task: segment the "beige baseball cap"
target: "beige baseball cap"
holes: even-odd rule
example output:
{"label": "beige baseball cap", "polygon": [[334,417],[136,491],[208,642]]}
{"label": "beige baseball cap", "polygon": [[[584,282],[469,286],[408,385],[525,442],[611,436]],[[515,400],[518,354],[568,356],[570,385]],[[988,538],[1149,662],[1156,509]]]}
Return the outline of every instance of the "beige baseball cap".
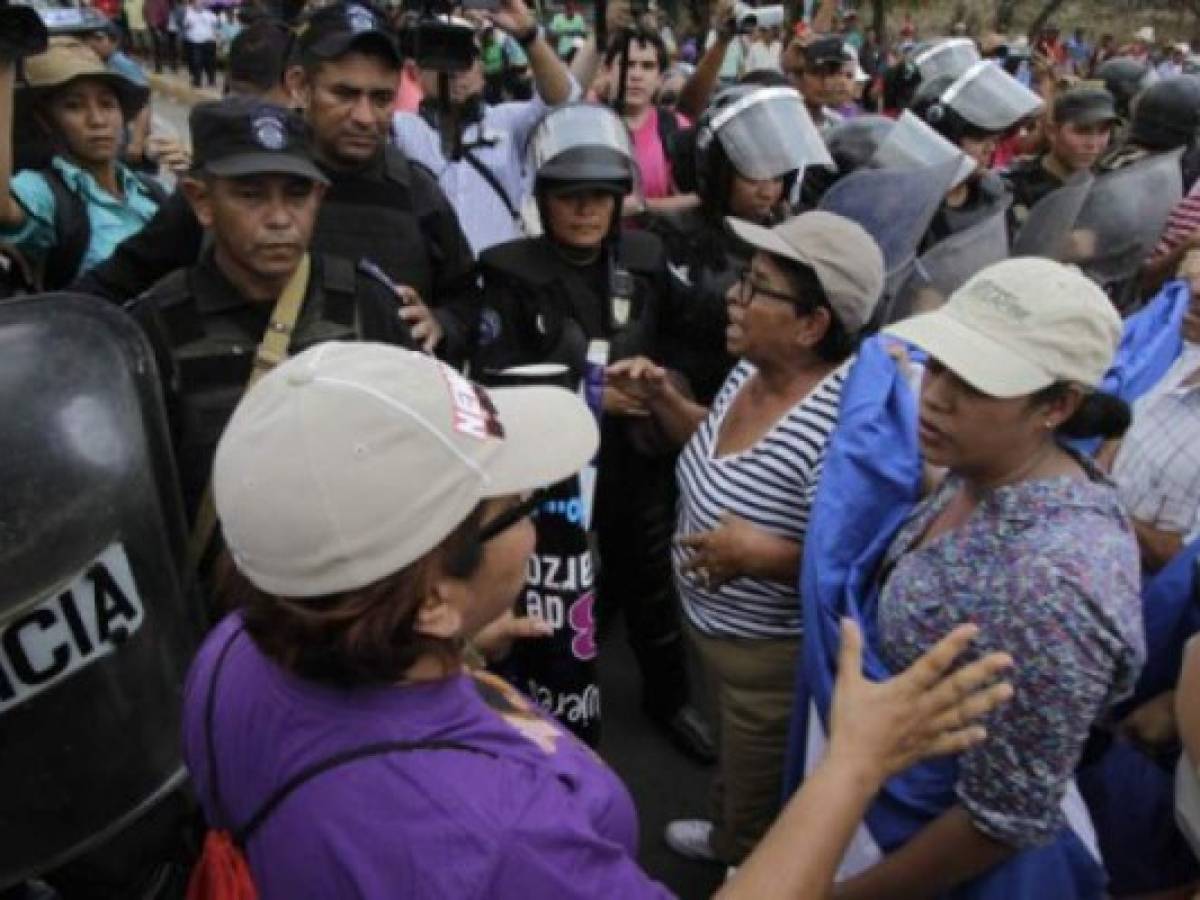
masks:
{"label": "beige baseball cap", "polygon": [[1111,364],[1122,334],[1122,321],[1104,292],[1076,268],[1039,257],[1005,259],[982,270],[951,295],[943,307],[890,326],[884,330],[925,350],[971,386],[992,397],[1009,398],[1029,395],[1058,382],[1070,382],[1090,388],[1097,387]]}
{"label": "beige baseball cap", "polygon": [[214,500],[227,544],[240,571],[262,591],[291,598],[313,597],[359,588],[398,571],[433,550],[484,499],[524,492],[559,481],[582,469],[595,454],[599,440],[596,422],[585,403],[569,391],[549,386],[486,390],[427,355],[379,344],[331,342],[314,347],[284,362],[253,386],[238,405],[216,450],[213,473]]}
{"label": "beige baseball cap", "polygon": [[824,211],[810,211],[791,218],[770,230],[745,220],[729,217],[725,220],[735,236],[755,249],[803,264],[814,270],[834,312],[847,332],[855,334],[869,321],[882,294],[885,277],[883,256],[876,242],[860,225],[845,217]]}

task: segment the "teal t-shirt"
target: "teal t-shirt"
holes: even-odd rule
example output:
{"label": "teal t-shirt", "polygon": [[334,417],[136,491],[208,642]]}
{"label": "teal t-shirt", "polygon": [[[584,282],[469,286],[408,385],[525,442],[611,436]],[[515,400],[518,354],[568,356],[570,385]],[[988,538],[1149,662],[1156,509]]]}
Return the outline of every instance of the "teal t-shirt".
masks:
{"label": "teal t-shirt", "polygon": [[588,31],[587,24],[582,14],[577,12],[573,17],[569,17],[560,11],[553,17],[549,29],[552,35],[557,38],[557,52],[560,57],[564,57],[569,54],[574,39],[578,37],[585,37]]}
{"label": "teal t-shirt", "polygon": [[[118,164],[118,175],[125,198],[123,202],[102,189],[91,174],[58,155],[51,164],[61,174],[66,185],[84,200],[90,224],[90,239],[78,275],[108,258],[119,243],[141,230],[157,210],[157,204],[145,187],[127,167]],[[44,176],[38,171],[22,170],[10,182],[11,193],[26,212],[25,223],[14,229],[0,228],[0,240],[13,245],[33,261],[40,263],[59,240],[55,228],[55,198]]]}

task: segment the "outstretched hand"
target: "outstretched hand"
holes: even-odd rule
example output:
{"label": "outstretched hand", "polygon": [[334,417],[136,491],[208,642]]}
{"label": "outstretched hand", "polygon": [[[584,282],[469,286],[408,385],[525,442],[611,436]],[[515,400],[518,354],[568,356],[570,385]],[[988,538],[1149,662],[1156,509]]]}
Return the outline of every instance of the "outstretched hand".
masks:
{"label": "outstretched hand", "polygon": [[1013,689],[1009,683],[995,680],[1014,663],[1007,653],[993,653],[951,672],[951,666],[979,631],[972,623],[958,626],[900,674],[880,683],[869,680],[862,673],[862,634],[856,622],[843,619],[837,681],[833,697],[830,755],[857,761],[881,781],[928,757],[959,753],[985,740],[986,730],[975,722],[1012,697]]}

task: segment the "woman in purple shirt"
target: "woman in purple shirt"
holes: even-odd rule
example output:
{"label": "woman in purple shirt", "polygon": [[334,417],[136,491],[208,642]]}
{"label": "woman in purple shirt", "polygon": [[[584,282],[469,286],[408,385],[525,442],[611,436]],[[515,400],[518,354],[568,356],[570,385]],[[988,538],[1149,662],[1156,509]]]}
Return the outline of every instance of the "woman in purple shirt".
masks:
{"label": "woman in purple shirt", "polygon": [[[599,435],[590,411],[574,394],[550,387],[485,391],[431,357],[383,345],[330,342],[285,361],[251,388],[235,412],[215,454],[212,490],[232,562],[227,597],[239,607],[209,635],[192,666],[185,690],[185,756],[210,826],[232,832],[262,898],[654,898],[669,895],[636,864],[637,822],[630,794],[593,753],[501,681],[463,666],[464,642],[506,615],[523,583],[533,541],[530,491],[578,471],[595,453]],[[982,739],[982,729],[963,726],[1008,696],[1005,684],[973,693],[1007,664],[1000,654],[942,678],[973,632],[960,628],[905,674],[883,684],[867,683],[860,674],[856,632],[848,635],[828,761],[726,890],[731,897],[764,897],[764,886],[811,898],[822,890],[864,804],[888,773],[930,753],[957,751]],[[798,836],[818,811],[826,828],[797,848]]]}
{"label": "woman in purple shirt", "polygon": [[1068,449],[1059,439],[1118,435],[1129,422],[1121,401],[1094,392],[1112,361],[1121,332],[1121,321],[1102,291],[1076,270],[1045,259],[1009,259],[982,271],[953,295],[942,309],[892,326],[889,331],[930,353],[920,396],[920,444],[927,464],[949,470],[941,486],[915,510],[884,556],[877,632],[885,660],[894,667],[907,666],[950,626],[969,620],[981,627],[978,649],[1004,647],[1021,662],[1014,674],[1014,701],[989,723],[989,739],[959,758],[954,803],[894,852],[841,886],[847,898],[960,896],[953,891],[1023,850],[1050,843],[1068,826],[1085,840],[1090,828],[1071,779],[1091,729],[1132,689],[1144,658],[1137,543],[1112,486],[1089,461]]}

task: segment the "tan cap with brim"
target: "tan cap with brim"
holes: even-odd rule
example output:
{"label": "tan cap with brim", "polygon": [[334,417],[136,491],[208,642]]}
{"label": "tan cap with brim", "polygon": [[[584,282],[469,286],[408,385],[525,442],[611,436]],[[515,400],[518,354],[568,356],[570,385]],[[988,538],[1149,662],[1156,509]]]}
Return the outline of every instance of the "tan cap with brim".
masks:
{"label": "tan cap with brim", "polygon": [[1016,258],[999,262],[979,272],[950,297],[942,308],[890,325],[885,331],[922,349],[975,389],[995,398],[1025,397],[1056,383],[1073,383],[1089,388],[1097,388],[1111,364],[1122,334],[1122,321],[1103,291],[1077,269],[1042,258]]}
{"label": "tan cap with brim", "polygon": [[857,223],[845,217],[824,211],[810,211],[791,218],[770,230],[745,220],[727,217],[726,222],[734,235],[752,248],[805,265],[814,271],[834,312],[845,330],[852,335],[861,330],[871,319],[884,287],[885,271],[882,253],[873,238]]}
{"label": "tan cap with brim", "polygon": [[237,407],[217,448],[213,469],[214,499],[226,542],[240,571],[261,590],[289,598],[321,596],[360,588],[405,568],[438,546],[484,499],[516,494],[556,483],[581,470],[595,454],[599,439],[595,418],[578,395],[560,388],[537,387],[485,390],[430,356],[382,344],[330,342],[316,346],[283,363],[250,389]]}
{"label": "tan cap with brim", "polygon": [[25,83],[17,93],[17,97],[27,103],[30,99],[61,87],[73,81],[84,78],[101,81],[108,85],[116,94],[126,120],[136,115],[149,99],[149,89],[106,67],[93,50],[75,38],[59,37],[52,39],[46,51],[26,58],[23,65]]}

